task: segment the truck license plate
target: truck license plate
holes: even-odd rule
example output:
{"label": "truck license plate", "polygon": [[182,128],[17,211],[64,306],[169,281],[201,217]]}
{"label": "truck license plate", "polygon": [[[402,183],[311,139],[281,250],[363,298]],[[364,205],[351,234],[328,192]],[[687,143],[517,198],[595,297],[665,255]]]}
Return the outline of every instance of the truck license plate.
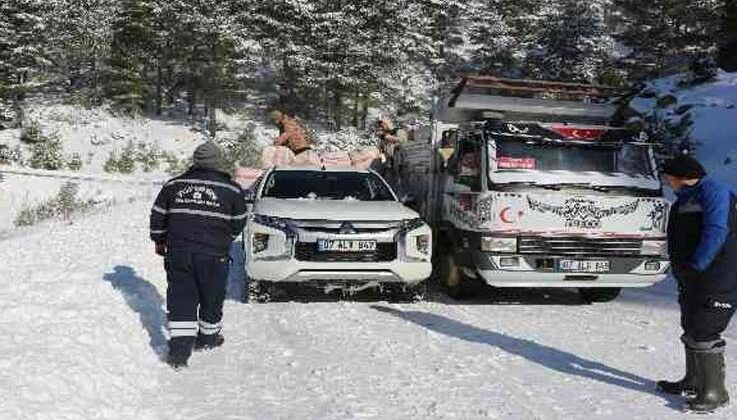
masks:
{"label": "truck license plate", "polygon": [[560,260],[559,267],[561,271],[590,273],[601,273],[610,271],[610,261],[575,260]]}
{"label": "truck license plate", "polygon": [[318,252],[354,253],[371,252],[376,251],[377,247],[376,241],[356,240],[319,240],[317,244],[318,248]]}

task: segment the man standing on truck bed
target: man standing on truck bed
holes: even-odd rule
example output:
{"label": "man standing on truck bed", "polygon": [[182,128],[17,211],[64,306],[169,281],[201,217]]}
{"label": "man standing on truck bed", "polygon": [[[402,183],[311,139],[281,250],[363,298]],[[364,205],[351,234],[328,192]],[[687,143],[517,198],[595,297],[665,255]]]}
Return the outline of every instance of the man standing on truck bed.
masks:
{"label": "man standing on truck bed", "polygon": [[166,183],[156,199],[151,211],[150,222],[150,237],[155,243],[155,253],[165,257],[165,266],[167,273],[167,299],[168,327],[170,334],[168,364],[177,369],[186,366],[193,349],[210,349],[221,346],[225,341],[220,332],[227,276],[228,255],[231,243],[242,231],[245,225],[246,209],[242,190],[223,169],[224,163],[221,150],[213,142],[207,142],[196,149],[193,156],[194,164],[186,173]]}
{"label": "man standing on truck bed", "polygon": [[291,117],[280,111],[276,110],[270,113],[270,117],[280,130],[280,136],[274,142],[274,146],[286,146],[293,152],[295,156],[312,149],[312,148],[303,128],[299,123],[296,118]]}
{"label": "man standing on truck bed", "polygon": [[398,159],[397,155],[402,144],[407,142],[408,138],[408,133],[404,130],[400,128],[395,128],[392,121],[389,117],[385,116],[376,121],[377,135],[380,141],[379,147],[381,152],[386,157],[385,168],[383,172],[384,177],[391,177],[392,182],[396,182],[398,177]]}
{"label": "man standing on truck bed", "polygon": [[724,354],[726,343],[721,334],[727,327],[737,307],[737,197],[730,186],[707,177],[704,168],[692,157],[683,155],[667,161],[664,166],[665,178],[678,197],[671,210],[668,228],[669,252],[674,274],[679,286],[679,301],[681,309],[681,322],[684,333],[681,338],[685,346],[686,360],[686,373],[683,379],[675,382],[663,381],[658,382],[658,389],[666,393],[683,395],[689,398],[686,404],[686,409],[701,412],[710,412],[729,403],[729,397],[725,384],[725,369]]}

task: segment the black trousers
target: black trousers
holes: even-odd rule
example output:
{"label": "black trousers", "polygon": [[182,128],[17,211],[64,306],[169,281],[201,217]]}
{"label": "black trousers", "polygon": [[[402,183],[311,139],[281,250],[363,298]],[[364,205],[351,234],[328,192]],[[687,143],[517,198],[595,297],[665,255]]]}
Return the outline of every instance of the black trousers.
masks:
{"label": "black trousers", "polygon": [[718,293],[710,291],[708,285],[711,280],[698,277],[681,276],[676,276],[679,284],[679,301],[681,312],[681,323],[684,333],[684,342],[691,343],[713,343],[722,342],[721,334],[725,331],[737,307],[733,300]]}
{"label": "black trousers", "polygon": [[189,356],[197,334],[211,335],[220,333],[227,277],[228,259],[224,257],[193,252],[185,249],[170,249],[166,258],[167,281],[168,285],[167,294],[168,325],[170,334],[170,355]]}

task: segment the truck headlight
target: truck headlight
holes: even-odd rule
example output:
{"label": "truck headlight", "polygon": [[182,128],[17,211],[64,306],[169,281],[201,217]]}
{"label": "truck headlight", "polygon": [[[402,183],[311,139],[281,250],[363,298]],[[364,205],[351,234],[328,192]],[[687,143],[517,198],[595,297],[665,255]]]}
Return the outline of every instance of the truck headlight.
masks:
{"label": "truck headlight", "polygon": [[641,245],[640,253],[641,255],[656,256],[662,256],[667,254],[667,241],[663,240],[644,240]]}
{"label": "truck headlight", "polygon": [[517,237],[496,237],[486,236],[481,238],[481,251],[486,252],[492,252],[515,253],[517,252]]}

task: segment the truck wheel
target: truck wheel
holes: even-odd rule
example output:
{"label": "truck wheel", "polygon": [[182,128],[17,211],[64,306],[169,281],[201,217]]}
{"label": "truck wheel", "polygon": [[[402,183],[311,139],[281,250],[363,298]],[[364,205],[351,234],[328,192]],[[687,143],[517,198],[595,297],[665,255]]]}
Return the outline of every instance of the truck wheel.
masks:
{"label": "truck wheel", "polygon": [[580,288],[579,292],[583,299],[588,303],[600,303],[609,302],[615,300],[619,295],[621,291],[621,288]]}
{"label": "truck wheel", "polygon": [[472,298],[476,295],[478,291],[476,286],[476,282],[464,275],[456,260],[455,253],[445,248],[438,257],[438,279],[442,288],[447,295],[456,300],[463,300]]}

